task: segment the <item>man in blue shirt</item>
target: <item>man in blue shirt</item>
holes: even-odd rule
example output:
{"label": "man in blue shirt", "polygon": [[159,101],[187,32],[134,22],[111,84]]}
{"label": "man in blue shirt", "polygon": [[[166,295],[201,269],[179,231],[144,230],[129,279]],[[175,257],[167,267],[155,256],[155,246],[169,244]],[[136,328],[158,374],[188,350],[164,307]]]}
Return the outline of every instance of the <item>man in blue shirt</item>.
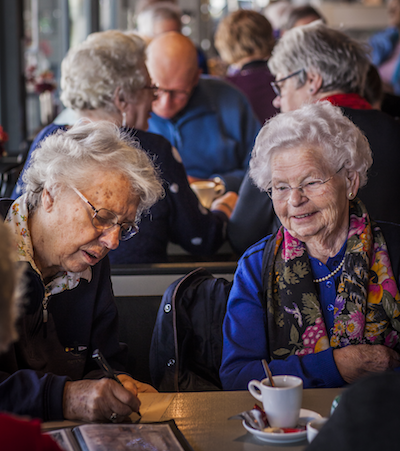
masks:
{"label": "man in blue shirt", "polygon": [[190,180],[219,177],[225,183],[227,191],[238,191],[239,187],[247,168],[251,150],[261,125],[255,116],[245,95],[229,84],[213,77],[201,76],[197,61],[196,48],[188,38],[176,32],[169,32],[154,38],[148,48],[148,68],[153,81],[158,86],[158,95],[153,104],[153,112],[149,121],[149,131],[163,136],[177,148],[181,156]]}

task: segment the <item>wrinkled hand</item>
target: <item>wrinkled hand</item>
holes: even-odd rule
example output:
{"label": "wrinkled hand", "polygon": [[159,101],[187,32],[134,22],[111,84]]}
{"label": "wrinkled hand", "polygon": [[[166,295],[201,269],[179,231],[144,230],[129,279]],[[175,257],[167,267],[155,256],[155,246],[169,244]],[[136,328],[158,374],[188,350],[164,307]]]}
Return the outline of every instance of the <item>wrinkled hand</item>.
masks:
{"label": "wrinkled hand", "polygon": [[226,217],[230,218],[235,207],[236,203],[238,199],[238,195],[234,192],[230,191],[225,194],[221,196],[214,200],[211,206],[211,210],[218,210],[223,212],[228,216]]}
{"label": "wrinkled hand", "polygon": [[363,344],[359,345],[350,345],[333,351],[334,359],[339,372],[346,382],[351,383],[368,373],[375,372],[381,372],[398,367],[400,366],[400,355],[395,351],[383,345],[370,345]]}
{"label": "wrinkled hand", "polygon": [[64,418],[68,420],[76,420],[89,422],[109,420],[111,414],[115,412],[118,416],[116,421],[122,421],[133,412],[137,412],[140,406],[140,402],[136,395],[137,393],[137,388],[132,378],[126,375],[125,376],[133,382],[124,379],[124,384],[128,384],[126,388],[121,386],[115,381],[111,379],[105,378],[98,380],[83,380],[71,382],[66,382],[64,389],[63,402],[63,408]]}
{"label": "wrinkled hand", "polygon": [[136,395],[139,393],[158,393],[158,391],[152,386],[146,383],[141,382],[137,380],[133,379],[129,376],[125,374],[121,374],[117,376],[123,384],[125,388],[132,392],[132,393]]}

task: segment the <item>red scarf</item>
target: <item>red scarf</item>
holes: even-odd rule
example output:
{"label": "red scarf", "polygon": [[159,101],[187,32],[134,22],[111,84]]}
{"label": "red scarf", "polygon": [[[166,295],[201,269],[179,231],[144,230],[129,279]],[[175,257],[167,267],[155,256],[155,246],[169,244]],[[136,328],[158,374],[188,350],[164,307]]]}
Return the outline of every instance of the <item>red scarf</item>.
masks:
{"label": "red scarf", "polygon": [[344,93],[342,94],[336,94],[322,98],[321,101],[328,101],[334,105],[340,107],[350,107],[348,108],[367,110],[372,109],[372,106],[362,97],[358,94],[354,93]]}

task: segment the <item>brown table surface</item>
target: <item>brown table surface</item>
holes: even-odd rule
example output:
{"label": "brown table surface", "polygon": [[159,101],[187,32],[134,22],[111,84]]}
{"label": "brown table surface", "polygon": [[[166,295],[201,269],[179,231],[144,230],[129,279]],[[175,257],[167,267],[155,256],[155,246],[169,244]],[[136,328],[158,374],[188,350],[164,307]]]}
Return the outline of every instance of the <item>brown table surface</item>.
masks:
{"label": "brown table surface", "polygon": [[[140,394],[142,422],[160,421],[174,419],[177,425],[195,451],[236,451],[287,450],[303,450],[307,444],[306,440],[293,444],[282,444],[272,445],[258,439],[244,429],[240,420],[227,420],[227,418],[244,410],[250,410],[256,402],[248,391],[222,392],[172,393]],[[336,395],[340,393],[342,389],[304,389],[302,407],[317,412],[323,416],[329,416],[331,405]],[[75,425],[75,423],[65,421],[44,423],[42,429],[47,430]]]}

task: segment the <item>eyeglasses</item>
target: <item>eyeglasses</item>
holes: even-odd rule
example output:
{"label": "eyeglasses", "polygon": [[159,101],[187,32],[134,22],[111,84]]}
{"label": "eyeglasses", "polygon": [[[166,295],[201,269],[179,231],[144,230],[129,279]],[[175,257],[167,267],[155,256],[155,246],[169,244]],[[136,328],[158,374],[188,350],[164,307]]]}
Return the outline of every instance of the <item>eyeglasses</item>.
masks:
{"label": "eyeglasses", "polygon": [[319,180],[321,179],[312,180],[293,188],[286,184],[280,183],[276,186],[269,187],[266,191],[269,197],[275,201],[282,201],[288,199],[292,190],[299,189],[303,196],[310,197],[317,196],[322,194],[322,187],[327,183],[345,167],[343,165],[338,171],[326,180]]}
{"label": "eyeglasses", "polygon": [[192,92],[193,91],[179,90],[167,89],[161,88],[157,86],[157,89],[156,94],[159,98],[161,95],[168,94],[171,98],[171,100],[175,101],[182,101],[187,100],[190,96]]}
{"label": "eyeglasses", "polygon": [[273,81],[275,82],[270,82],[270,84],[276,95],[277,96],[281,96],[281,88],[279,85],[279,83],[281,83],[286,80],[300,74],[300,73],[304,71],[304,69],[302,69],[288,75],[285,77],[279,80]]}
{"label": "eyeglasses", "polygon": [[98,210],[86,199],[80,191],[73,187],[72,189],[76,192],[81,199],[90,206],[94,213],[91,220],[94,227],[98,230],[103,232],[112,228],[117,225],[120,226],[120,241],[126,241],[139,232],[139,227],[134,223],[118,223],[118,218],[116,214],[109,210],[102,208]]}
{"label": "eyeglasses", "polygon": [[151,85],[147,85],[142,88],[142,89],[151,90],[152,90],[154,95],[158,95],[157,94],[159,88],[155,85],[153,84]]}

